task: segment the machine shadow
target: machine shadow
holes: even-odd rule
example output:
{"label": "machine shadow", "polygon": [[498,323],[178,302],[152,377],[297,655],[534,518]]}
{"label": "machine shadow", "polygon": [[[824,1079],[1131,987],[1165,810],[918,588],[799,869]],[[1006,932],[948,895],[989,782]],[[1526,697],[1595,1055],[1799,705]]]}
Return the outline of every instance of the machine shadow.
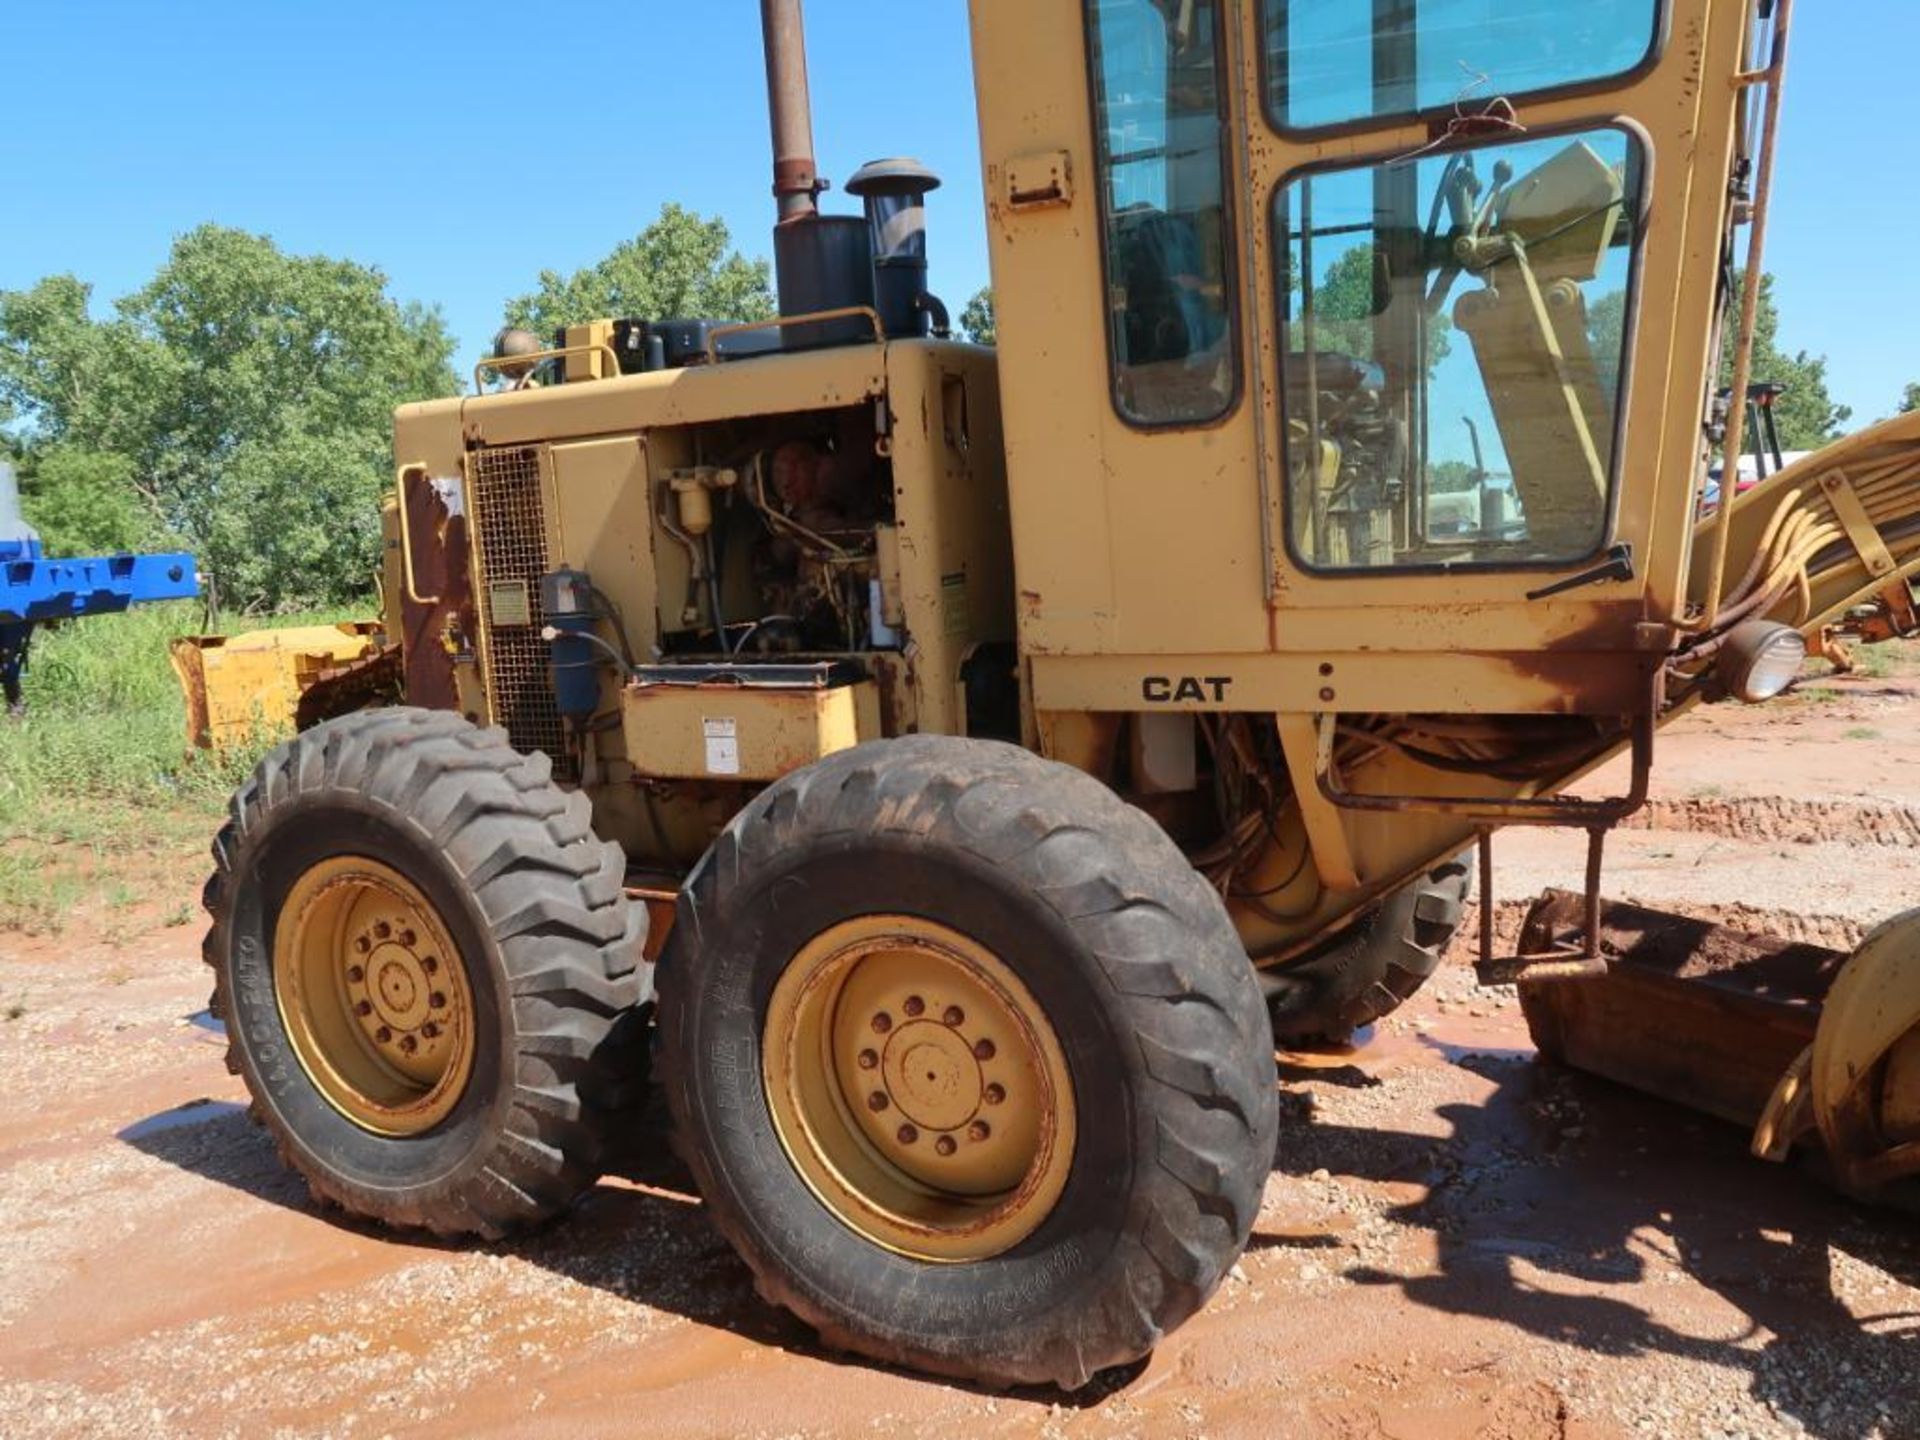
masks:
{"label": "machine shadow", "polygon": [[[1352,1284],[1397,1287],[1413,1302],[1443,1313],[1496,1319],[1538,1337],[1609,1357],[1672,1356],[1746,1375],[1752,1395],[1826,1440],[1919,1434],[1920,1315],[1880,1313],[1858,1321],[1836,1292],[1836,1267],[1873,1267],[1905,1285],[1920,1285],[1920,1227],[1907,1217],[1850,1204],[1799,1172],[1750,1160],[1740,1131],[1590,1078],[1503,1052],[1452,1057],[1495,1086],[1485,1103],[1444,1106],[1445,1137],[1326,1123],[1293,1091],[1284,1096],[1275,1173],[1416,1185],[1424,1196],[1386,1211],[1389,1219],[1433,1233],[1438,1267],[1409,1275],[1355,1264],[1343,1273]],[[647,1116],[614,1180],[601,1183],[555,1226],[499,1245],[397,1235],[314,1203],[240,1105],[202,1101],[147,1117],[119,1135],[145,1154],[268,1203],[393,1243],[397,1265],[409,1250],[505,1253],[621,1299],[812,1359],[866,1369],[888,1368],[824,1348],[804,1325],[756,1296],[749,1271],[707,1221],[689,1175],[671,1155],[659,1106]],[[1741,1335],[1708,1340],[1673,1327],[1627,1296],[1657,1254],[1747,1318]],[[1139,1366],[1102,1375],[1075,1395],[1035,1390],[1034,1397],[1074,1407],[1096,1406],[1134,1380]],[[1336,1249],[1335,1237],[1256,1231],[1253,1248]],[[1829,1384],[1842,1364],[1850,1384]]]}
{"label": "machine shadow", "polygon": [[[572,1282],[763,1345],[833,1365],[885,1372],[895,1367],[827,1348],[803,1323],[756,1295],[750,1271],[708,1221],[690,1175],[670,1152],[662,1109],[657,1102],[615,1164],[616,1176],[595,1186],[564,1217],[535,1233],[497,1243],[394,1232],[313,1200],[304,1182],[283,1165],[267,1132],[249,1122],[244,1105],[201,1100],[156,1114],[120,1131],[118,1138],[149,1156],[267,1203],[320,1219],[342,1230],[391,1243],[397,1266],[407,1263],[407,1252],[425,1249],[450,1255],[486,1253],[514,1256]],[[1100,1374],[1080,1391],[1069,1393],[1036,1386],[1006,1390],[897,1372],[921,1381],[998,1398],[1030,1398],[1071,1409],[1094,1407],[1134,1381],[1147,1363],[1143,1361]]]}
{"label": "machine shadow", "polygon": [[[1911,1380],[1920,1364],[1920,1314],[1876,1313],[1857,1319],[1839,1295],[1836,1271],[1871,1267],[1908,1286],[1920,1284],[1920,1230],[1909,1217],[1848,1202],[1796,1169],[1766,1166],[1748,1156],[1743,1132],[1597,1080],[1509,1054],[1455,1058],[1497,1086],[1485,1103],[1448,1105],[1438,1112],[1453,1128],[1447,1138],[1316,1122],[1307,1107],[1284,1107],[1276,1172],[1301,1176],[1324,1170],[1333,1176],[1425,1187],[1424,1198],[1388,1209],[1387,1218],[1432,1232],[1438,1268],[1411,1275],[1356,1264],[1343,1272],[1353,1284],[1397,1287],[1413,1302],[1443,1313],[1499,1320],[1535,1336],[1609,1357],[1672,1356],[1746,1375],[1752,1396],[1821,1438],[1920,1435],[1920,1393]],[[1700,1338],[1665,1322],[1626,1293],[1657,1261],[1679,1268],[1746,1318],[1743,1333],[1723,1339]]]}

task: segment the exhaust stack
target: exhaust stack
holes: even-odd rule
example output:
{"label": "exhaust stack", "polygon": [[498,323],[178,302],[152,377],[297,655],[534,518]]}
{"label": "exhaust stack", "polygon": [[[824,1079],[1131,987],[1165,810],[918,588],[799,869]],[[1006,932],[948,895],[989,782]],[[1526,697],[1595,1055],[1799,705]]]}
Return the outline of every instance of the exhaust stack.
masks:
{"label": "exhaust stack", "polygon": [[[778,219],[773,236],[779,311],[784,319],[859,308],[876,312],[885,338],[947,332],[945,311],[926,289],[925,195],[941,183],[916,161],[890,160],[869,164],[849,182],[848,189],[866,202],[863,217],[821,214],[817,197],[829,186],[817,173],[802,0],[760,0]],[[862,342],[874,337],[870,318],[848,317],[783,330],[781,348],[801,348]]]}
{"label": "exhaust stack", "polygon": [[824,187],[819,180],[815,156],[808,71],[801,0],[762,0],[761,6],[774,162],[774,186],[781,226],[812,220],[818,216],[817,196]]}
{"label": "exhaust stack", "polygon": [[[864,219],[821,215],[816,198],[827,186],[816,170],[802,0],[761,0],[778,217],[774,245],[779,312],[784,318],[873,305],[872,255]],[[871,333],[863,322],[844,320],[782,332],[783,349],[856,342]]]}

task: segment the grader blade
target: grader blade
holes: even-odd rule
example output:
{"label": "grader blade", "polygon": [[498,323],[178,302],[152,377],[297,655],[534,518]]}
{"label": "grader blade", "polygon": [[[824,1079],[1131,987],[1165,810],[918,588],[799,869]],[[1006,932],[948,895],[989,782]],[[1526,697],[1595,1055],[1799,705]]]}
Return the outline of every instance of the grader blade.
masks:
{"label": "grader blade", "polygon": [[[1521,1004],[1538,1050],[1549,1058],[1754,1129],[1754,1152],[1781,1161],[1803,1140],[1823,1149],[1834,1180],[1849,1192],[1913,1209],[1920,1198],[1920,911],[1881,926],[1852,954],[1622,903],[1601,904],[1599,942],[1607,973],[1581,980],[1521,979]],[[1585,897],[1550,890],[1532,907],[1521,939],[1524,954],[1547,953],[1583,932]]]}
{"label": "grader blade", "polygon": [[[1846,953],[1627,904],[1607,902],[1601,908],[1600,948],[1610,967],[1604,978],[1575,981],[1520,981],[1520,998],[1536,1047],[1547,1057],[1743,1125],[1756,1125],[1782,1075],[1814,1040],[1827,990],[1847,958]],[[1529,912],[1521,948],[1531,955],[1582,933],[1586,902],[1579,894],[1548,890]]]}

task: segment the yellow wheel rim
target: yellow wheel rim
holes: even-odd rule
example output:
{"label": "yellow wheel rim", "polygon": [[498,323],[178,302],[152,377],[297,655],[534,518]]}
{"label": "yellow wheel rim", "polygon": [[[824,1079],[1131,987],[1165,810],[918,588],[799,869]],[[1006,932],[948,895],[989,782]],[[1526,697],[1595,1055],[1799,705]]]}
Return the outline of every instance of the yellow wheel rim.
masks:
{"label": "yellow wheel rim", "polygon": [[303,1069],[330,1104],[351,1122],[378,1135],[401,1137],[421,1134],[443,1121],[457,1105],[471,1077],[475,1045],[473,1004],[464,966],[435,907],[411,881],[383,863],[357,857],[340,857],[318,864],[301,876],[286,898],[275,930],[273,960],[276,997],[283,1024]]}
{"label": "yellow wheel rim", "polygon": [[916,917],[874,916],[846,922],[818,936],[795,956],[775,988],[763,1035],[763,1082],[777,1132],[788,1155],[813,1192],[848,1227],[891,1252],[928,1261],[965,1262],[1003,1253],[1034,1232],[1060,1199],[1071,1165],[1076,1129],[1075,1102],[1063,1050],[1041,1007],[1023,983],[991,952],[947,927]]}

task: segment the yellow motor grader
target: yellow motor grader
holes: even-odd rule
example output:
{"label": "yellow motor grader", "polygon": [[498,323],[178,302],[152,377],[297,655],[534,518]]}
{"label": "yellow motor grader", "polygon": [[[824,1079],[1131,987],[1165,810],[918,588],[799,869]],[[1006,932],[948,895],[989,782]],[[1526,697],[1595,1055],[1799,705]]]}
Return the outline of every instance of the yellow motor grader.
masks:
{"label": "yellow motor grader", "polygon": [[[870,162],[847,182],[863,213],[826,214],[812,147],[799,0],[763,0],[777,201],[778,318],[618,316],[503,345],[468,395],[399,411],[382,649],[329,667],[302,697],[303,729],[235,795],[208,893],[217,1002],[258,1115],[318,1197],[391,1224],[491,1236],[554,1216],[594,1181],[656,1084],[710,1213],[772,1298],[838,1346],[950,1376],[1068,1386],[1141,1355],[1203,1305],[1248,1239],[1277,1144],[1275,1042],[1345,1037],[1410,997],[1458,926],[1479,846],[1483,975],[1521,982],[1544,1047],[1760,1123],[1768,1154],[1807,1139],[1856,1190],[1897,1185],[1920,1169],[1920,967],[1913,921],[1894,922],[1848,959],[1602,906],[1603,837],[1643,802],[1660,724],[1700,702],[1762,703],[1791,684],[1812,636],[1912,631],[1920,541],[1920,415],[1879,426],[1709,504],[1709,459],[1743,452],[1746,408],[1719,398],[1723,355],[1745,395],[1759,268],[1791,0],[974,0],[973,39],[999,347],[957,344],[927,283],[929,171],[908,160]],[[1518,954],[1495,953],[1493,832],[1544,824],[1591,835],[1587,890],[1541,907]],[[1630,783],[1599,795],[1582,778],[1625,751]],[[1743,1066],[1738,1086],[1702,1074],[1722,1054]]]}

